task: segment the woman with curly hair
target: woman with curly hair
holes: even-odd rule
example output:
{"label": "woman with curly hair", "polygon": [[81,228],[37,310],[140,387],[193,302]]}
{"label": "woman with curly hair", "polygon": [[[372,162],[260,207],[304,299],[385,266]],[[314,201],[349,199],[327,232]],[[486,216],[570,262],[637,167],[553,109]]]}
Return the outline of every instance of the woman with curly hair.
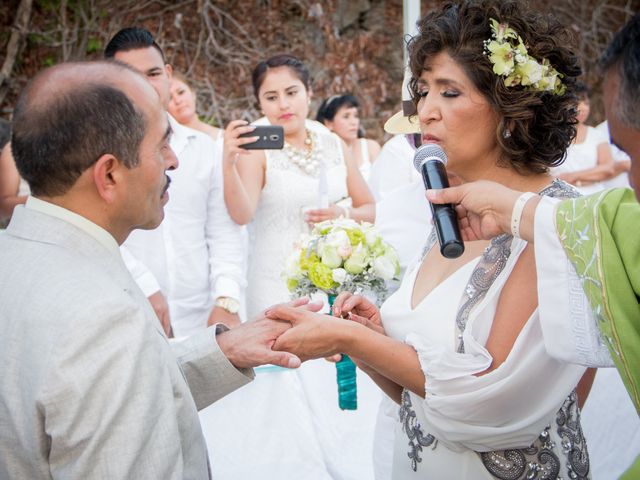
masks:
{"label": "woman with curly hair", "polygon": [[[408,269],[400,288],[379,309],[362,297],[343,292],[334,305],[334,318],[281,306],[273,307],[266,315],[295,324],[277,340],[273,347],[313,358],[344,352],[352,357],[399,406],[392,466],[393,479],[460,479],[589,478],[589,460],[580,422],[576,389],[587,369],[552,358],[545,349],[545,336],[555,334],[545,327],[549,313],[538,310],[535,249],[519,237],[517,217],[510,235],[466,243],[464,253],[454,260],[442,257],[433,231],[420,258]],[[409,42],[411,85],[424,144],[435,144],[448,155],[447,173],[458,182],[490,180],[515,189],[556,197],[571,197],[578,194],[571,186],[550,176],[549,168],[560,163],[575,133],[575,83],[580,71],[567,29],[552,18],[529,10],[524,2],[497,0],[460,0],[427,14],[418,24],[419,33]]]}

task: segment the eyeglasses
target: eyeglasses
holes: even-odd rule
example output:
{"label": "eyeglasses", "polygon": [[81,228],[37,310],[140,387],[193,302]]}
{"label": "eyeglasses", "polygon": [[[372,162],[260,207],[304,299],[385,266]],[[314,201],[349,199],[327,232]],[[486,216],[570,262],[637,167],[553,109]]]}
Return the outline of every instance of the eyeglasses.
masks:
{"label": "eyeglasses", "polygon": [[417,150],[421,145],[421,138],[422,138],[420,133],[411,133],[409,134],[404,134],[405,139],[413,150]]}

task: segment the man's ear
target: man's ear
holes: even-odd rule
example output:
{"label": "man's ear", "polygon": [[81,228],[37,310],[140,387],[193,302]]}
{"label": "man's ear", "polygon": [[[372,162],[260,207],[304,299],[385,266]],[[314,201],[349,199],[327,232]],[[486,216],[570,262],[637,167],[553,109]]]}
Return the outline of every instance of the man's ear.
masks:
{"label": "man's ear", "polygon": [[110,204],[116,200],[118,190],[122,189],[124,178],[121,171],[126,168],[123,163],[118,160],[113,154],[103,154],[96,162],[93,167],[93,180],[99,196],[106,202]]}
{"label": "man's ear", "polygon": [[165,70],[169,79],[171,80],[172,79],[173,71],[172,66],[169,64],[165,64]]}

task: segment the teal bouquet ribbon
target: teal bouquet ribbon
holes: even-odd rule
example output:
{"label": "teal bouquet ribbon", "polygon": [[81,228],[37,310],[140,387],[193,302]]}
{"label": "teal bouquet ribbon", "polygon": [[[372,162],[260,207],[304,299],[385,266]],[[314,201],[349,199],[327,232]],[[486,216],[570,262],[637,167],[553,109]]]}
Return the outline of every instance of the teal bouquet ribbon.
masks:
{"label": "teal bouquet ribbon", "polygon": [[[356,371],[356,367],[354,363],[348,356],[343,354],[341,360],[336,363],[339,408],[343,410],[357,410],[357,394]],[[332,310],[336,295],[328,294],[328,302],[331,310]]]}

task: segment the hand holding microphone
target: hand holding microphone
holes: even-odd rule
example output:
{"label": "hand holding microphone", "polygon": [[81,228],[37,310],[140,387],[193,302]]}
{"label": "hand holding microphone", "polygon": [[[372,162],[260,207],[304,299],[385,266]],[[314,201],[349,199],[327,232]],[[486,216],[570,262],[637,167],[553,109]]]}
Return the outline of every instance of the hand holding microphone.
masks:
{"label": "hand holding microphone", "polygon": [[[464,246],[458,223],[455,209],[452,204],[436,204],[430,203],[434,223],[442,255],[447,258],[458,258],[464,251]],[[414,166],[421,174],[426,189],[440,189],[449,187],[448,177],[445,168],[447,161],[447,156],[440,146],[435,144],[425,144],[418,148],[414,156]]]}

